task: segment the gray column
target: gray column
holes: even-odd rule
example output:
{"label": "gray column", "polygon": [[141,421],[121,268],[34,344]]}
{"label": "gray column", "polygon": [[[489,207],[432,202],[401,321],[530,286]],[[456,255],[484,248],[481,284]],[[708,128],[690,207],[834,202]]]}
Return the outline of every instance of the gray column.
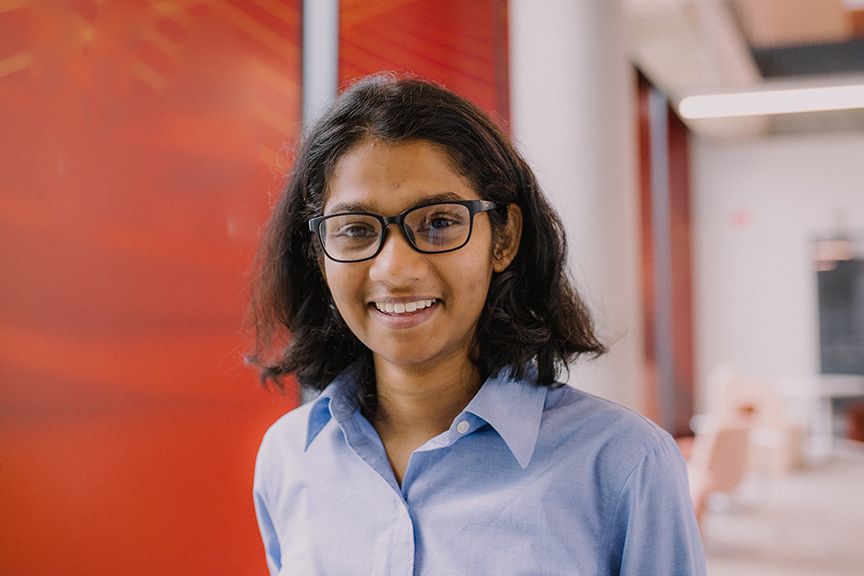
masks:
{"label": "gray column", "polygon": [[302,78],[303,118],[304,123],[311,123],[337,95],[338,81],[339,0],[303,0]]}
{"label": "gray column", "polygon": [[612,350],[606,357],[571,368],[570,384],[636,408],[641,406],[642,352],[642,332],[640,311],[638,201],[636,182],[635,105],[635,78],[626,57],[623,34],[624,18],[620,0],[510,0],[511,111],[513,134],[520,148],[536,171],[542,187],[563,217],[569,238],[571,276],[594,312],[600,335]]}

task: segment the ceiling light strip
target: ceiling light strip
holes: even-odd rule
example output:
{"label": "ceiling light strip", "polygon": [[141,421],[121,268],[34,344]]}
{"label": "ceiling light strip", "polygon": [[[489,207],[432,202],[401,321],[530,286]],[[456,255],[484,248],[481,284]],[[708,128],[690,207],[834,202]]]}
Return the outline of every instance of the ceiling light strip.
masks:
{"label": "ceiling light strip", "polygon": [[758,91],[754,92],[687,96],[679,104],[678,109],[681,117],[688,119],[713,118],[794,113],[864,108],[864,85],[848,85],[840,86]]}

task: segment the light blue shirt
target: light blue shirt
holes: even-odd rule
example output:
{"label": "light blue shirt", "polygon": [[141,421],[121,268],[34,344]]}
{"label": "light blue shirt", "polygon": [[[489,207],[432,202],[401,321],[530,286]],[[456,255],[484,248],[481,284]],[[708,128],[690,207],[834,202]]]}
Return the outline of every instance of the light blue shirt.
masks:
{"label": "light blue shirt", "polygon": [[357,407],[355,370],[348,368],[315,400],[283,416],[265,435],[257,459],[254,488],[254,501],[271,574],[292,575],[585,575],[674,576],[705,575],[701,541],[689,496],[684,462],[674,440],[663,430],[631,410],[569,387],[545,388],[501,377],[489,379],[448,429],[413,452],[400,487],[391,469],[381,440]]}

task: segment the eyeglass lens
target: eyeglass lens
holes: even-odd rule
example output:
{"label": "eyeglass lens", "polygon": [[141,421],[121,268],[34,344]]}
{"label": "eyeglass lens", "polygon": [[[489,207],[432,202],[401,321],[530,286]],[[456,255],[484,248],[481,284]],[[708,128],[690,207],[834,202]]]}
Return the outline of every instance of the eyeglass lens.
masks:
{"label": "eyeglass lens", "polygon": [[[417,249],[424,252],[442,252],[459,248],[467,242],[471,228],[471,213],[468,207],[460,204],[443,203],[419,207],[406,213],[403,229],[409,242]],[[364,214],[338,214],[327,218],[321,222],[319,233],[326,252],[332,258],[345,261],[360,260],[370,257],[376,253],[382,241],[384,232],[381,221],[373,216]]]}

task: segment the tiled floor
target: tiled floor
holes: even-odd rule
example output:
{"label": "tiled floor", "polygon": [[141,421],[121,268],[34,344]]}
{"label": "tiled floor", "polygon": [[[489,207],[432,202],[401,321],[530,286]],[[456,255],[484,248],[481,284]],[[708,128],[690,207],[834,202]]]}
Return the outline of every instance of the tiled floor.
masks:
{"label": "tiled floor", "polygon": [[827,461],[787,475],[772,477],[749,477],[726,503],[726,510],[710,510],[704,518],[703,532],[709,576],[864,576],[864,450],[844,448]]}

